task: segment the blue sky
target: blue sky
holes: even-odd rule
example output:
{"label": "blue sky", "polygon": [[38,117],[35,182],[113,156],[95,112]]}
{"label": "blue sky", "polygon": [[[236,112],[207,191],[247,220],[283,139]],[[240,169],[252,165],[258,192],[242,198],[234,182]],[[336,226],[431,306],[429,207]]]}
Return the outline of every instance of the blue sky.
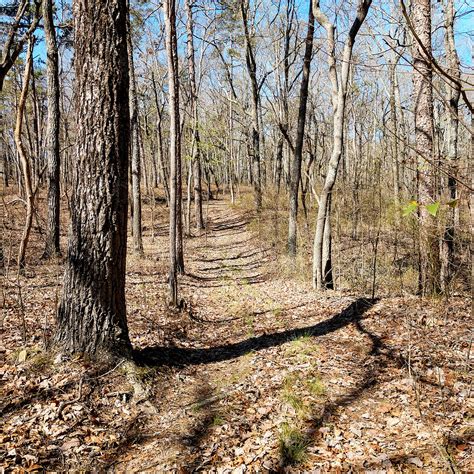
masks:
{"label": "blue sky", "polygon": [[[472,63],[472,51],[474,47],[474,3],[470,0],[456,0],[455,4],[456,14],[458,18],[455,25],[456,45],[463,69],[472,69],[474,66]],[[45,50],[42,30],[38,30],[37,35],[39,41],[35,49],[35,56],[36,60],[45,61]],[[308,6],[308,0],[296,0],[298,15],[301,19],[305,19],[307,15]],[[369,14],[368,20],[375,15],[376,8],[383,10],[390,7],[389,3],[382,0],[374,1],[372,10]],[[437,22],[442,21],[440,14],[440,2],[433,2],[433,22],[435,27]],[[328,0],[322,1],[323,9],[325,5],[330,9],[336,3]],[[0,0],[0,5],[6,5],[11,0]],[[385,28],[383,24],[378,24],[376,28],[380,31]],[[0,17],[0,20],[5,19]]]}

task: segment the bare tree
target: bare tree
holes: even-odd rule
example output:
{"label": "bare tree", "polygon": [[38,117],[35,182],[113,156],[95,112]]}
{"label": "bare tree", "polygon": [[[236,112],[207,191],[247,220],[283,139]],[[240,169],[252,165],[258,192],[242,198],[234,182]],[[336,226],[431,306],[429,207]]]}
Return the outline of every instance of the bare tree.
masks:
{"label": "bare tree", "polygon": [[95,356],[103,352],[116,356],[129,355],[131,348],[127,326],[125,296],[125,282],[127,235],[128,180],[130,121],[129,112],[129,71],[127,51],[127,0],[109,0],[105,2],[91,2],[87,0],[73,0],[75,50],[82,53],[75,56],[75,102],[77,131],[75,149],[77,168],[74,174],[71,213],[71,228],[62,296],[57,317],[56,343],[66,353],[84,353]]}
{"label": "bare tree", "polygon": [[25,109],[32,70],[33,59],[32,58],[34,41],[34,37],[29,36],[21,91],[17,107],[16,121],[14,135],[15,142],[17,149],[23,176],[23,183],[26,208],[26,217],[18,254],[18,267],[19,271],[23,270],[25,266],[25,256],[31,230],[34,208],[34,195],[32,182],[31,163],[24,144],[22,133],[23,126],[25,118]]}
{"label": "bare tree", "polygon": [[299,188],[301,179],[301,168],[306,116],[310,70],[313,46],[314,24],[314,13],[310,2],[308,18],[308,28],[305,43],[305,49],[303,67],[303,74],[301,83],[297,130],[293,159],[291,170],[290,189],[290,199],[288,245],[288,252],[291,257],[296,257],[297,241],[297,225]]}
{"label": "bare tree", "polygon": [[260,153],[260,132],[259,109],[259,101],[260,89],[257,78],[257,65],[255,57],[253,36],[251,35],[249,21],[249,0],[240,0],[240,9],[244,32],[245,40],[245,52],[247,72],[250,80],[252,98],[251,102],[252,118],[251,146],[250,148],[252,156],[252,169],[254,190],[256,207],[257,211],[260,211],[262,207],[262,191]]}
{"label": "bare tree", "polygon": [[58,50],[55,30],[53,18],[53,0],[43,0],[43,9],[44,29],[47,53],[47,85],[48,107],[46,139],[46,152],[48,171],[48,212],[46,234],[45,257],[60,255],[60,144],[59,140],[60,122],[60,93],[58,59]]}
{"label": "bare tree", "polygon": [[395,57],[389,64],[390,91],[389,95],[390,115],[390,119],[393,133],[392,136],[391,150],[393,166],[393,189],[395,206],[398,208],[400,201],[400,189],[401,191],[400,176],[399,141],[400,139],[398,135],[399,121],[396,99],[397,77],[397,66],[399,57]]}
{"label": "bare tree", "polygon": [[132,223],[133,245],[134,253],[138,255],[143,255],[142,218],[141,191],[141,173],[140,140],[138,114],[138,106],[137,89],[133,53],[133,45],[131,35],[131,26],[129,17],[128,24],[127,41],[130,84],[130,121],[131,143],[131,173],[132,195]]}
{"label": "bare tree", "polygon": [[332,264],[332,246],[331,223],[332,193],[336,179],[340,160],[342,155],[345,110],[348,84],[352,53],[356,37],[366,17],[371,4],[371,0],[359,0],[356,16],[352,24],[344,44],[340,72],[338,72],[336,53],[336,44],[335,33],[336,27],[321,10],[319,0],[313,0],[313,7],[314,15],[319,24],[325,28],[327,36],[329,73],[332,86],[333,125],[333,142],[332,153],[328,165],[323,189],[319,197],[319,204],[314,242],[313,257],[313,286],[318,289],[334,288]]}
{"label": "bare tree", "polygon": [[413,94],[415,125],[415,137],[417,149],[422,150],[424,155],[431,162],[427,165],[426,160],[420,157],[418,161],[417,174],[419,207],[420,231],[420,272],[419,289],[422,294],[434,294],[440,291],[440,254],[436,220],[428,211],[427,206],[437,200],[437,173],[434,161],[434,127],[433,96],[431,54],[431,0],[415,0],[412,6],[412,20],[414,33],[419,40],[413,42]]}
{"label": "bare tree", "polygon": [[448,145],[447,153],[448,163],[450,167],[450,174],[448,177],[448,187],[449,197],[451,204],[448,210],[447,223],[444,234],[441,257],[441,283],[443,291],[447,292],[447,287],[451,278],[453,271],[455,252],[455,230],[459,223],[459,207],[457,202],[458,194],[456,177],[458,176],[458,154],[459,102],[461,93],[460,86],[460,62],[456,49],[454,31],[454,0],[445,0],[445,23],[446,31],[445,36],[446,54],[448,65],[448,72],[457,81],[449,83],[448,90]]}
{"label": "bare tree", "polygon": [[165,163],[164,152],[163,128],[162,123],[163,119],[162,115],[165,104],[160,101],[158,93],[158,88],[154,73],[152,70],[151,74],[151,78],[154,98],[156,109],[156,128],[158,144],[157,152],[165,193],[166,199],[169,205],[170,198],[169,185],[169,180],[168,171]]}
{"label": "bare tree", "polygon": [[187,38],[188,62],[190,89],[190,104],[192,112],[193,124],[193,132],[192,162],[193,162],[195,213],[196,228],[198,231],[204,228],[202,207],[201,164],[200,136],[199,131],[198,98],[196,83],[195,60],[193,25],[193,15],[190,0],[185,0],[185,4],[187,15]]}
{"label": "bare tree", "polygon": [[181,201],[181,196],[178,181],[181,177],[179,172],[180,164],[180,128],[179,95],[178,67],[177,52],[176,25],[176,4],[175,0],[164,0],[163,4],[164,8],[164,12],[166,33],[166,46],[168,66],[169,102],[170,126],[170,148],[169,152],[170,158],[170,230],[169,234],[170,240],[170,268],[169,273],[170,303],[173,307],[178,305],[178,283],[177,279],[178,269],[178,243],[179,237],[178,232],[178,228],[180,224],[180,218],[181,206],[178,206],[178,200]]}

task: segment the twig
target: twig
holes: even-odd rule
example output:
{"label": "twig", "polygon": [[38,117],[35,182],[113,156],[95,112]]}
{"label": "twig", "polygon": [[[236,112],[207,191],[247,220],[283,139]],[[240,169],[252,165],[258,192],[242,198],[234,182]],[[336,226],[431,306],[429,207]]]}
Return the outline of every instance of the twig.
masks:
{"label": "twig", "polygon": [[108,371],[94,378],[100,379],[98,378],[100,378],[104,377],[108,375],[114,371],[121,365],[125,362],[126,359],[122,359],[117,365]]}
{"label": "twig", "polygon": [[68,401],[63,401],[59,406],[57,414],[57,418],[61,417],[62,412],[66,406],[68,406],[77,402],[82,398],[83,377],[81,377],[79,384],[79,388],[77,397],[72,400]]}

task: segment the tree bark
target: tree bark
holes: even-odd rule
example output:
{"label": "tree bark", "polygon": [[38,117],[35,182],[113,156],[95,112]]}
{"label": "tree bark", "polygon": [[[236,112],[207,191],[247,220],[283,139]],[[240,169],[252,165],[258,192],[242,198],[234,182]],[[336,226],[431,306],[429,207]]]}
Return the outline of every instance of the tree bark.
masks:
{"label": "tree bark", "polygon": [[[430,59],[426,57],[423,48],[431,55],[431,0],[417,0],[413,3],[412,18],[414,31],[422,43],[423,47],[415,40],[413,47],[413,93],[415,124],[415,138],[417,147],[433,163],[434,153],[434,128],[432,76],[432,68]],[[419,209],[420,225],[420,289],[421,294],[428,295],[439,293],[440,289],[440,255],[436,221],[434,217],[430,215],[426,206],[437,200],[436,171],[434,164],[428,164],[420,157],[418,161],[417,172]]]}
{"label": "tree bark", "polygon": [[45,256],[52,257],[60,255],[60,143],[59,139],[60,123],[60,93],[58,59],[58,50],[53,19],[53,0],[43,0],[43,15],[44,29],[47,53],[47,93],[48,103],[47,120],[46,143],[46,150],[48,189],[48,209],[46,233]]}
{"label": "tree bark", "polygon": [[140,143],[138,113],[138,105],[137,90],[133,54],[133,46],[131,36],[131,29],[130,18],[128,18],[127,44],[130,82],[130,121],[131,143],[131,170],[132,192],[132,206],[133,210],[132,223],[133,248],[135,255],[143,256],[142,217],[141,194],[141,172]]}
{"label": "tree bark", "polygon": [[129,113],[129,70],[127,50],[127,0],[106,0],[102,2],[91,2],[87,0],[73,0],[75,43],[75,51],[80,52],[75,58],[75,105],[77,129],[75,148],[77,167],[74,173],[71,213],[71,227],[62,296],[58,312],[57,345],[67,353],[83,353],[97,357],[104,352],[116,357],[129,356],[131,349],[126,319],[125,282],[127,236],[128,176],[130,118]]}
{"label": "tree bark", "polygon": [[[448,88],[448,123],[447,132],[448,136],[447,155],[450,172],[448,179],[448,191],[449,199],[452,203],[448,210],[447,221],[442,242],[441,255],[441,284],[443,292],[447,293],[454,268],[455,250],[455,229],[459,222],[459,207],[457,202],[458,194],[456,178],[458,174],[458,148],[459,108],[460,90],[458,86],[452,82]],[[451,76],[455,78],[458,85],[461,76],[460,69],[460,63],[456,49],[454,33],[454,0],[446,0],[445,11],[445,21],[446,31],[445,35],[446,53],[448,64],[448,71]]]}
{"label": "tree bark", "polygon": [[288,252],[291,257],[295,258],[297,249],[297,229],[298,201],[299,187],[301,179],[301,167],[304,138],[308,92],[313,45],[314,27],[314,17],[311,3],[310,5],[308,19],[308,26],[305,49],[303,68],[303,73],[300,92],[300,96],[297,131],[293,160],[291,171],[289,210]]}
{"label": "tree bark", "polygon": [[181,198],[179,191],[178,181],[180,177],[179,169],[180,165],[180,133],[179,126],[180,122],[179,105],[179,89],[177,65],[176,14],[176,9],[175,0],[164,0],[163,4],[164,8],[166,35],[166,45],[168,68],[169,98],[170,130],[170,183],[169,187],[170,191],[170,265],[169,276],[170,304],[175,307],[178,305],[178,283],[177,279],[178,269],[178,228],[180,219],[181,206],[177,206]]}
{"label": "tree bark", "polygon": [[252,101],[252,122],[251,139],[252,171],[256,209],[260,213],[262,206],[261,168],[260,159],[260,129],[258,112],[259,106],[259,87],[257,79],[257,68],[252,43],[252,38],[249,29],[248,18],[249,4],[249,0],[240,0],[240,7],[244,31],[246,55],[246,65],[251,85]]}
{"label": "tree bark", "polygon": [[196,83],[195,60],[193,26],[193,15],[190,0],[186,0],[185,4],[187,16],[187,24],[186,22],[187,34],[188,66],[189,71],[190,91],[190,103],[193,119],[193,153],[192,160],[193,164],[195,213],[195,225],[198,232],[204,228],[202,205],[202,180],[201,161],[200,140],[199,127],[198,104],[198,97]]}

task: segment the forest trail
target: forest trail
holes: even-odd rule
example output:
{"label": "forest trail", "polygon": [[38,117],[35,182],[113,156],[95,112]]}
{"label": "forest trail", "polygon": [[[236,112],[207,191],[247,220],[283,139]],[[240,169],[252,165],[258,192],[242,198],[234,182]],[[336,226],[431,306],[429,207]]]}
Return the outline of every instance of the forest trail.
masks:
{"label": "forest trail", "polygon": [[[58,272],[51,269],[23,281],[29,338],[26,361],[17,352],[21,333],[13,308],[5,320],[7,360],[3,374],[6,397],[4,425],[5,467],[27,461],[49,469],[84,467],[120,472],[248,472],[369,469],[469,469],[471,433],[465,421],[470,392],[465,360],[469,334],[469,301],[453,297],[448,306],[407,296],[373,301],[337,292],[317,294],[304,279],[298,277],[265,241],[261,242],[253,231],[255,218],[224,200],[209,203],[207,232],[186,240],[186,275],[181,278],[180,293],[186,308],[177,314],[167,307],[167,210],[162,207],[152,240],[149,218],[145,230],[145,258],[129,258],[127,273],[128,322],[139,366],[136,370],[125,364],[99,373],[88,364],[76,360],[58,365],[37,355],[36,350],[44,324],[34,315],[51,313]],[[14,308],[15,285],[10,286],[8,303]]]}
{"label": "forest trail", "polygon": [[[1,5],[0,114],[0,473],[85,472],[213,473],[474,472],[472,213],[472,70],[466,38],[472,34],[472,2],[416,0],[380,4],[367,0],[329,2],[288,0],[162,1],[12,0]],[[190,222],[206,229],[181,237]]]}
{"label": "forest trail", "polygon": [[[449,411],[432,370],[424,382],[409,379],[406,345],[409,338],[420,353],[408,355],[417,361],[423,351],[414,341],[435,328],[414,328],[424,317],[437,318],[436,310],[414,299],[402,298],[383,301],[371,301],[334,292],[324,296],[316,294],[309,284],[280,262],[267,241],[260,241],[251,229],[252,218],[222,200],[210,202],[208,231],[187,241],[187,275],[182,280],[182,295],[188,307],[178,320],[169,315],[159,324],[166,339],[142,348],[140,355],[151,366],[172,368],[163,384],[167,391],[158,390],[152,403],[160,413],[148,419],[142,433],[153,430],[155,435],[119,456],[114,465],[118,470],[154,470],[215,471],[229,469],[244,471],[274,471],[296,464],[295,470],[350,468],[427,468],[450,469],[450,454],[439,442],[440,436],[424,413],[444,404],[437,416],[437,424]],[[430,347],[430,357],[440,363],[441,348]],[[438,327],[430,340],[439,342],[442,335]],[[412,360],[410,370],[414,371],[417,362]],[[452,331],[454,322],[446,321]],[[158,248],[165,248],[166,239]]]}

